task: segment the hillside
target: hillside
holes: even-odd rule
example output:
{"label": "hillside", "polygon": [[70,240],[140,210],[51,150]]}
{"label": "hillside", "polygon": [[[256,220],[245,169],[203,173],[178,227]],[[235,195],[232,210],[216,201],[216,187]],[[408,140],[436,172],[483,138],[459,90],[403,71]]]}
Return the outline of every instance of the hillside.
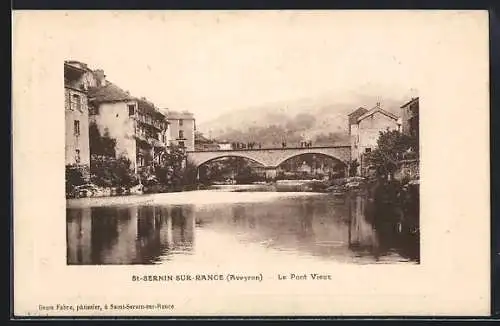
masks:
{"label": "hillside", "polygon": [[338,144],[347,144],[347,114],[361,106],[369,109],[375,106],[377,101],[381,101],[381,106],[388,111],[399,115],[399,107],[409,98],[405,96],[380,100],[376,97],[358,95],[348,101],[337,101],[331,98],[325,98],[313,100],[307,99],[299,100],[292,103],[277,103],[233,111],[224,114],[211,121],[198,126],[199,131],[219,141],[240,142],[253,142],[260,143],[264,146],[280,146],[284,140],[288,146],[299,145],[300,141],[312,141],[315,146]]}

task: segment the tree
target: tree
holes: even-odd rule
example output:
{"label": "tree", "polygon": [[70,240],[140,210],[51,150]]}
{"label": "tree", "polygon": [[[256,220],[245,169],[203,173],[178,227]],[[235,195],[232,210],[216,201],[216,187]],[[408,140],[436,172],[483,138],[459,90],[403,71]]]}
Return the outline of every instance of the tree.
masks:
{"label": "tree", "polygon": [[124,157],[121,157],[117,159],[109,157],[93,155],[91,161],[90,169],[92,181],[95,185],[106,187],[132,187],[137,181],[132,170],[130,169],[131,164],[130,160]]}
{"label": "tree", "polygon": [[182,177],[182,184],[185,186],[190,186],[195,184],[198,170],[198,168],[194,163],[189,160],[187,160],[183,170]]}
{"label": "tree", "polygon": [[[189,170],[192,175],[193,174],[191,164],[188,164],[187,160],[187,156],[184,149],[176,145],[172,145],[165,157],[165,160],[160,164],[155,166],[155,174],[158,181],[161,184],[176,188],[180,186],[193,183],[185,173]],[[194,178],[190,174],[189,177],[195,180],[196,176],[194,171]]]}
{"label": "tree", "polygon": [[116,149],[115,151],[116,144],[116,140],[111,138],[109,135],[109,131],[105,130],[102,136],[100,132],[98,126],[94,123],[90,123],[89,128],[89,144],[92,155],[93,154],[101,156],[116,157]]}
{"label": "tree", "polygon": [[77,186],[82,185],[86,182],[82,168],[76,165],[66,165],[65,172],[65,184],[66,194],[69,194],[72,190],[73,188]]}
{"label": "tree", "polygon": [[356,158],[355,160],[351,161],[349,165],[349,176],[354,177],[352,176],[356,176],[357,172],[357,168],[359,167],[359,164]]}
{"label": "tree", "polygon": [[380,132],[377,142],[377,148],[371,152],[366,154],[366,159],[368,163],[375,167],[376,171],[379,176],[392,176],[396,169],[399,161],[403,158],[405,153],[415,147],[415,139],[396,130],[389,130],[384,132]]}

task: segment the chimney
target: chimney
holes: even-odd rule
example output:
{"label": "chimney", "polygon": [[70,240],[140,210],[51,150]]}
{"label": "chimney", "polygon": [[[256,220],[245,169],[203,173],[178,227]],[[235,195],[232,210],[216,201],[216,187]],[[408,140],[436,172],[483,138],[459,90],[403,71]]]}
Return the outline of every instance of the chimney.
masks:
{"label": "chimney", "polygon": [[97,81],[97,86],[106,86],[106,75],[104,74],[104,70],[100,69],[96,69],[95,71],[94,69],[94,75]]}

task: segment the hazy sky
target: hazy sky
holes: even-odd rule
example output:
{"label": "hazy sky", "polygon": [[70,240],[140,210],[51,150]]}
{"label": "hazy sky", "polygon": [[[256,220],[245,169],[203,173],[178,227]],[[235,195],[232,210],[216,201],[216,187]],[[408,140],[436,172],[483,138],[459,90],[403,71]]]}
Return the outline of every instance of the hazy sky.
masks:
{"label": "hazy sky", "polygon": [[277,101],[284,102],[329,95],[338,100],[346,99],[353,92],[384,97],[405,93],[416,87],[415,70],[417,61],[428,52],[419,45],[419,38],[430,36],[430,31],[424,29],[420,15],[382,14],[308,12],[150,12],[69,12],[61,23],[61,31],[67,40],[66,58],[87,62],[92,68],[103,68],[108,79],[137,96],[145,96],[159,106],[179,110],[190,110],[199,122],[209,120],[228,110],[235,110]]}

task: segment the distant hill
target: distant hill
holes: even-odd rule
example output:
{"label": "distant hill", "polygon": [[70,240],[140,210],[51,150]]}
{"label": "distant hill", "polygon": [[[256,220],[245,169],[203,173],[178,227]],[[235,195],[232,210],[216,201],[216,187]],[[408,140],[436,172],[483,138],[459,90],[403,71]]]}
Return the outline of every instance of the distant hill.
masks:
{"label": "distant hill", "polygon": [[219,141],[240,142],[253,142],[260,143],[264,146],[280,146],[283,141],[287,141],[287,146],[297,145],[302,141],[311,140],[315,146],[338,144],[348,144],[347,129],[347,115],[359,107],[370,109],[380,102],[383,109],[398,115],[400,106],[409,99],[409,95],[392,98],[380,98],[372,96],[357,95],[348,101],[337,101],[333,98],[305,99],[299,100],[292,103],[273,103],[266,105],[228,112],[208,122],[198,126],[198,130],[204,134]]}

